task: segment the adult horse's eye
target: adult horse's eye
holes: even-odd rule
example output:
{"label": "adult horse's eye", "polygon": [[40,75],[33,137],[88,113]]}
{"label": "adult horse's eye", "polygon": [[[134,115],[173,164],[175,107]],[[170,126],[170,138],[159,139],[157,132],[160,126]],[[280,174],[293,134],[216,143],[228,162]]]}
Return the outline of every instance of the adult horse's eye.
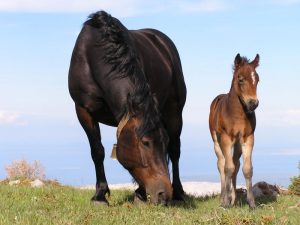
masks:
{"label": "adult horse's eye", "polygon": [[150,145],[150,142],[148,141],[142,141],[142,144],[147,147],[151,146]]}

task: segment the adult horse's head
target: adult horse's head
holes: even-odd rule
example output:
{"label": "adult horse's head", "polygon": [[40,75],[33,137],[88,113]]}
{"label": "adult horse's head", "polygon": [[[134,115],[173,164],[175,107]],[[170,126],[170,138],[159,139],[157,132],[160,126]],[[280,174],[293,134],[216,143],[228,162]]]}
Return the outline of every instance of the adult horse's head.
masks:
{"label": "adult horse's head", "polygon": [[135,116],[130,118],[123,118],[119,125],[117,133],[118,138],[117,147],[117,157],[119,161],[130,173],[138,184],[145,189],[146,193],[150,196],[150,201],[155,204],[158,203],[166,204],[172,197],[172,188],[169,176],[167,161],[167,151],[168,137],[164,128],[162,127],[157,127],[151,130],[142,136],[139,131],[143,125],[142,122],[143,118],[139,116]]}
{"label": "adult horse's head", "polygon": [[257,86],[259,79],[259,77],[256,71],[256,69],[259,64],[259,55],[257,54],[254,60],[251,62],[246,58],[245,57],[241,57],[238,53],[234,61],[234,74],[233,79],[232,86],[234,89],[244,107],[246,112],[248,113],[252,113],[257,107],[259,103],[257,96]]}

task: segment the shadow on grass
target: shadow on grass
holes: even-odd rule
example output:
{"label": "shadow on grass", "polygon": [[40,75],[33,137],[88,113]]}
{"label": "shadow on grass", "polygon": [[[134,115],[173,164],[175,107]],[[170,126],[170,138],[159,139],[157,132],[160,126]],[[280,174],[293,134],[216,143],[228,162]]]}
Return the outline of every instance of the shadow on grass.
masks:
{"label": "shadow on grass", "polygon": [[[185,195],[184,197],[184,201],[172,201],[167,205],[171,207],[175,207],[187,209],[194,209],[198,207],[201,202],[206,202],[212,199],[218,198],[219,200],[219,195],[207,196],[196,197],[191,195]],[[118,192],[114,192],[113,195],[118,195],[116,199],[112,202],[111,201],[112,205],[118,206],[127,205],[129,204],[133,206],[150,205],[150,204],[151,203],[138,201],[138,202],[135,201],[134,192],[127,190],[126,191]],[[257,198],[255,199],[256,203],[257,206],[262,205],[267,205],[271,203],[276,202],[277,198],[275,197],[267,196],[269,197],[263,197]],[[248,205],[245,193],[237,193],[237,198],[235,207],[243,207]]]}
{"label": "shadow on grass", "polygon": [[199,203],[208,201],[209,200],[213,199],[217,197],[217,195],[207,196],[198,196],[189,195],[185,195],[184,197],[184,201],[172,201],[170,205],[173,207],[178,207],[186,209],[193,209],[197,208]]}
{"label": "shadow on grass", "polygon": [[111,195],[109,199],[108,200],[111,206],[112,205],[117,206],[121,206],[125,204],[134,204],[134,192],[133,192],[129,190],[121,190],[123,191],[117,190],[113,190],[115,191],[111,191]]}
{"label": "shadow on grass", "polygon": [[[212,196],[194,197],[196,196],[189,195],[185,195],[184,197],[184,201],[172,201],[168,203],[167,207],[176,207],[188,209],[194,209],[198,207],[197,205],[202,202],[205,202],[211,199],[216,198],[216,195]],[[135,201],[135,197],[134,192],[128,191],[124,191],[126,192],[123,192],[122,196],[120,196],[114,201],[113,205],[120,206],[130,204],[138,206],[145,205],[150,205],[150,203],[149,202]]]}
{"label": "shadow on grass", "polygon": [[[275,196],[265,196],[256,198],[255,199],[256,206],[265,205],[267,205],[277,201],[277,197]],[[237,196],[236,207],[243,206],[244,206],[248,205],[247,200],[247,198],[246,193],[237,193]]]}

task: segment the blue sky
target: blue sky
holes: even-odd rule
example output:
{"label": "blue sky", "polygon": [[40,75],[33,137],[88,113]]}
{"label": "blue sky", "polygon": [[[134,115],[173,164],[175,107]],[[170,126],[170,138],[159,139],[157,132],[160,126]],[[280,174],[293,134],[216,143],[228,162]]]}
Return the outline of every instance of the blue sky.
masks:
{"label": "blue sky", "polygon": [[[40,160],[52,176],[61,178],[59,175],[84,171],[94,174],[86,137],[76,118],[73,103],[68,93],[67,84],[67,77],[70,58],[75,41],[83,23],[90,13],[103,9],[120,19],[127,28],[134,29],[149,27],[158,29],[167,34],[174,42],[180,54],[188,92],[187,102],[184,111],[184,127],[182,136],[182,165],[188,165],[183,160],[193,158],[194,154],[203,155],[211,154],[212,168],[217,172],[207,123],[210,103],[217,94],[229,92],[232,75],[232,65],[235,55],[239,53],[253,60],[257,52],[261,57],[260,66],[257,70],[260,76],[258,91],[260,102],[257,112],[257,123],[255,153],[260,160],[259,155],[289,156],[295,165],[289,165],[297,174],[297,162],[300,158],[300,91],[299,87],[300,65],[300,0],[229,1],[225,0],[175,0],[155,1],[119,0],[114,1],[52,0],[33,1],[29,0],[0,1],[0,155],[0,178],[5,176],[4,167],[15,159],[25,158],[31,160]],[[108,155],[112,144],[115,142],[115,129],[102,126],[103,141]],[[121,167],[107,158],[107,167],[122,171]],[[197,174],[197,170],[188,169],[187,173]],[[69,182],[78,182],[76,177]]]}

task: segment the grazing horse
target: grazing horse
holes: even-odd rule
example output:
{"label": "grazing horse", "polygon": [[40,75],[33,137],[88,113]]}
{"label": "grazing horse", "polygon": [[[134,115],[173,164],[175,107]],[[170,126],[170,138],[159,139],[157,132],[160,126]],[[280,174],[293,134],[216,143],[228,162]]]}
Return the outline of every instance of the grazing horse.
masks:
{"label": "grazing horse", "polygon": [[254,134],[256,123],[255,110],[259,103],[256,92],[259,79],[256,69],[259,63],[259,55],[257,54],[254,60],[250,63],[248,59],[237,54],[234,61],[234,73],[231,88],[228,94],[223,94],[216,97],[213,101],[210,108],[209,122],[209,126],[214,145],[214,149],[218,160],[217,164],[221,179],[221,194],[220,198],[221,206],[228,207],[235,204],[236,194],[236,179],[240,164],[239,160],[241,155],[243,155],[243,173],[246,181],[247,193],[247,201],[250,208],[255,208],[255,202],[252,190],[252,177],[253,173],[252,162],[252,153],[254,142]]}
{"label": "grazing horse", "polygon": [[[171,199],[182,199],[183,191],[179,175],[180,137],[182,126],[182,112],[186,98],[186,89],[179,55],[174,44],[165,34],[153,29],[129,30],[123,26],[121,22],[104,11],[100,11],[91,15],[84,25],[77,39],[72,55],[69,72],[69,92],[75,103],[77,116],[88,138],[96,173],[96,192],[91,200],[97,203],[107,203],[106,194],[110,194],[103,165],[105,154],[104,148],[102,144],[99,123],[118,127],[116,155],[119,161],[130,173],[139,186],[135,193],[135,198],[146,201],[149,194],[151,203],[166,203]],[[172,161],[173,177],[173,183],[171,184],[168,166],[168,159]]]}

